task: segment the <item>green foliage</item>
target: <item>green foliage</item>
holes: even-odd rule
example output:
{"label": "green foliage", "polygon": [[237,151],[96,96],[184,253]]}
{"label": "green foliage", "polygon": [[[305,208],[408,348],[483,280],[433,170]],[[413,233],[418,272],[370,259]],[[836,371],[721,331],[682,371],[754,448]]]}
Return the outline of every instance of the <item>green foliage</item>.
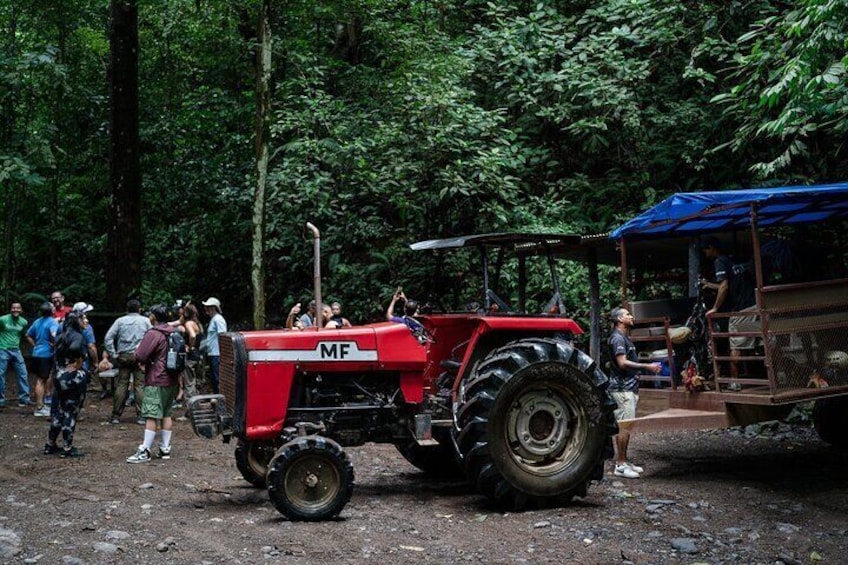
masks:
{"label": "green foliage", "polygon": [[[746,32],[736,37],[736,48],[722,54],[728,65],[730,80],[727,89],[713,98],[713,102],[721,105],[725,116],[738,124],[735,135],[723,145],[742,153],[751,145],[763,147],[763,156],[751,165],[752,171],[762,178],[789,174],[812,175],[826,165],[825,175],[844,174],[844,141],[848,126],[848,89],[845,78],[848,59],[845,46],[848,42],[848,5],[842,0],[804,0],[785,7],[764,9]],[[817,147],[829,146],[833,151],[820,152]]]}
{"label": "green foliage", "polygon": [[[312,295],[312,244],[306,221],[321,228],[324,298],[343,302],[346,316],[358,323],[381,318],[393,288],[401,284],[408,295],[456,308],[479,297],[478,258],[413,254],[407,244],[422,239],[496,231],[602,233],[675,191],[746,185],[759,176],[827,180],[845,178],[846,86],[846,4],[835,0],[804,0],[786,5],[757,1],[606,0],[595,2],[360,0],[271,2],[274,71],[266,236],[268,319],[279,326],[290,305]],[[145,237],[142,296],[146,302],[215,295],[223,300],[230,321],[251,320],[250,246],[254,174],[254,50],[258,0],[223,2],[166,0],[139,4],[143,224]],[[0,36],[0,186],[7,241],[6,283],[9,293],[46,293],[54,287],[69,288],[69,298],[96,302],[104,295],[103,260],[109,202],[108,7],[91,0],[0,0],[0,21],[8,33]],[[559,268],[568,309],[585,324],[589,291],[583,267],[564,262]],[[530,270],[533,308],[549,300],[545,266]],[[617,273],[603,272],[603,304],[616,302]],[[515,272],[505,271],[500,294],[515,302]]]}

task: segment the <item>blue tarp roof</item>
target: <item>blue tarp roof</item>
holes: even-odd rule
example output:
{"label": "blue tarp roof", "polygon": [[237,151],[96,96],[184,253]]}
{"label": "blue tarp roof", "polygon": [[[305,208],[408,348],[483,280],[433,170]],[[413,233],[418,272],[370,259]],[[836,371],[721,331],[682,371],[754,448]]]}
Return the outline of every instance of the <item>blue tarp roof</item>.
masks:
{"label": "blue tarp roof", "polygon": [[843,183],[809,186],[789,186],[769,188],[683,193],[677,193],[613,231],[609,237],[613,239],[635,239],[665,236],[682,236],[739,229],[750,226],[751,204],[757,203],[757,222],[759,226],[820,222],[838,218],[848,218],[848,182]]}

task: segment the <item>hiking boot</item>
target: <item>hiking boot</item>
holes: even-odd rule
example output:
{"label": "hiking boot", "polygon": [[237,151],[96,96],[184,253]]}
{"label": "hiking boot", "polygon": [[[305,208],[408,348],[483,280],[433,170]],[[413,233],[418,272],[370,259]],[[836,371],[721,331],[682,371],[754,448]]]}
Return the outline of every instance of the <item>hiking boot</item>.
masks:
{"label": "hiking boot", "polygon": [[56,445],[57,444],[46,443],[43,449],[43,454],[47,455],[51,455],[56,454],[60,451],[61,448]]}
{"label": "hiking boot", "polygon": [[49,417],[50,415],[50,408],[46,406],[42,406],[34,411],[33,414],[36,417]]}
{"label": "hiking boot", "polygon": [[84,456],[85,454],[77,449],[76,447],[72,447],[69,449],[61,449],[59,452],[59,458],[79,458]]}
{"label": "hiking boot", "polygon": [[160,444],[157,455],[161,459],[166,460],[170,459],[171,453],[171,446],[161,446]]}
{"label": "hiking boot", "polygon": [[635,479],[640,477],[639,473],[630,468],[626,463],[621,464],[615,464],[614,475],[618,477],[622,477],[631,479]]}
{"label": "hiking boot", "polygon": [[150,461],[151,459],[149,450],[142,445],[140,445],[135,453],[131,456],[125,460],[129,463],[145,463]]}
{"label": "hiking boot", "polygon": [[630,462],[626,462],[625,465],[629,467],[629,468],[637,473],[641,474],[645,471],[644,470],[641,466],[636,465]]}

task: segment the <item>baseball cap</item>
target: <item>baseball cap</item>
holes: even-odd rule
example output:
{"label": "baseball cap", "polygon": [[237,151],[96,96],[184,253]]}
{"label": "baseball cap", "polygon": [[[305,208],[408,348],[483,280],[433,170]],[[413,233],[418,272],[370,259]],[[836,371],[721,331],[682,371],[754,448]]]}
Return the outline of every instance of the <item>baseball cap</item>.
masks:
{"label": "baseball cap", "polygon": [[85,302],[78,302],[73,305],[73,311],[80,313],[86,313],[91,311],[95,308],[92,305]]}
{"label": "baseball cap", "polygon": [[205,301],[201,302],[203,306],[212,306],[217,307],[220,311],[221,309],[221,305],[220,301],[216,298],[215,297],[211,297]]}

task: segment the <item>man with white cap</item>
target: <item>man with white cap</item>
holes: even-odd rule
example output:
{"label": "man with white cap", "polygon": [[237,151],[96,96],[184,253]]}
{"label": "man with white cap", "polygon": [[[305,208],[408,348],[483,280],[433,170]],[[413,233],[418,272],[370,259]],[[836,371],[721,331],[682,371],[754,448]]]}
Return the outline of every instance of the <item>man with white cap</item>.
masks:
{"label": "man with white cap", "polygon": [[211,372],[213,391],[215,394],[219,394],[219,365],[220,359],[219,334],[227,331],[227,325],[226,321],[222,315],[221,304],[219,300],[212,296],[201,304],[205,307],[206,314],[211,318],[207,328],[207,347],[206,354],[209,361]]}
{"label": "man with white cap", "polygon": [[98,358],[97,350],[95,341],[95,335],[86,315],[95,308],[92,305],[85,302],[78,302],[74,304],[72,311],[78,313],[82,322],[83,328],[83,336],[85,340],[85,344],[89,353],[89,357],[84,362],[83,368],[87,371],[91,370],[96,366]]}

